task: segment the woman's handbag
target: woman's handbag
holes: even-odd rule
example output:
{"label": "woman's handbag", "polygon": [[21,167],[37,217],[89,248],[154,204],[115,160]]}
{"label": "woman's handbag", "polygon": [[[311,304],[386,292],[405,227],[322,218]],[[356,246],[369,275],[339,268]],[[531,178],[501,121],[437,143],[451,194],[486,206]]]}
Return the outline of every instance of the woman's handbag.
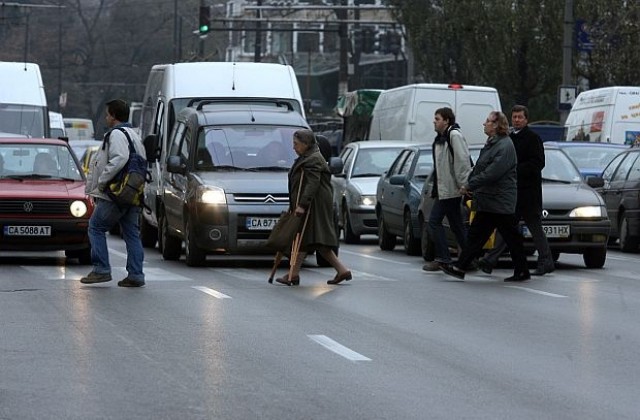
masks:
{"label": "woman's handbag", "polygon": [[[304,217],[296,216],[293,211],[287,211],[282,213],[277,223],[272,230],[266,243],[266,246],[272,250],[289,253],[293,242],[297,233],[301,231],[304,220]],[[300,198],[302,184],[304,176],[304,172],[303,170],[300,182],[294,210]]]}

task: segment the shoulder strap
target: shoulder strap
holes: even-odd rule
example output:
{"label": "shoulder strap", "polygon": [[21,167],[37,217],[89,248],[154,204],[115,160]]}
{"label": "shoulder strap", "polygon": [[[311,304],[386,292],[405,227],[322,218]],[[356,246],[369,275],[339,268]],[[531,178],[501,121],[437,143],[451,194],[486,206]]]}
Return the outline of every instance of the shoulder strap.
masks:
{"label": "shoulder strap", "polygon": [[[113,129],[116,130],[121,131],[125,136],[128,142],[129,149],[130,153],[135,153],[135,148],[133,144],[132,140],[128,132],[123,128],[121,127]],[[106,144],[109,140],[111,134],[113,130],[110,130],[105,136],[105,137],[103,141],[102,150],[105,150],[106,146]]]}

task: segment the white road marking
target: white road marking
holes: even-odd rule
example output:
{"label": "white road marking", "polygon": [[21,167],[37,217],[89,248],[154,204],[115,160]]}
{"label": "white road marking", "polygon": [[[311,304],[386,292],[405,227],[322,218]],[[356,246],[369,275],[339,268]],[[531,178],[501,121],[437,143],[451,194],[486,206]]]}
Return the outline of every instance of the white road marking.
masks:
{"label": "white road marking", "polygon": [[363,258],[367,258],[380,261],[403,265],[408,265],[415,264],[412,262],[403,262],[391,259],[377,257],[370,255],[357,252],[353,252],[341,249],[340,249],[339,253],[342,254],[346,254],[355,255]]}
{"label": "white road marking", "polygon": [[517,286],[505,286],[505,287],[517,289],[529,292],[546,296],[560,298],[565,298],[568,296],[551,293],[525,287]]}
{"label": "white road marking", "polygon": [[193,288],[207,294],[219,299],[231,299],[231,297],[215,290],[202,286],[192,286],[192,289]]}
{"label": "white road marking", "polygon": [[319,344],[331,351],[349,360],[354,361],[371,361],[371,359],[364,356],[342,345],[328,337],[324,335],[308,335],[309,338]]}

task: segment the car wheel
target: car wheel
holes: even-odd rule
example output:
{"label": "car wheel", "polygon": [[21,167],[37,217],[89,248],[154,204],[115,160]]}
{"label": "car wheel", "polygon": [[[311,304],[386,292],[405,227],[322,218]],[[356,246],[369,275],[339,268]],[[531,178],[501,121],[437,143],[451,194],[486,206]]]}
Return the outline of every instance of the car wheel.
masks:
{"label": "car wheel", "polygon": [[605,263],[607,250],[605,246],[601,248],[587,248],[583,254],[583,259],[585,264],[587,268],[602,268]]}
{"label": "car wheel", "polygon": [[406,210],[404,217],[404,233],[403,238],[404,242],[404,246],[406,254],[412,256],[416,255],[420,255],[421,248],[421,244],[420,240],[416,239],[414,235],[413,225],[410,212]]}
{"label": "car wheel", "polygon": [[196,244],[195,237],[195,231],[191,221],[187,219],[185,230],[186,233],[185,238],[185,260],[187,265],[192,267],[196,267],[204,265],[206,258],[206,253],[203,249],[199,248]]}
{"label": "car wheel", "polygon": [[433,261],[435,257],[435,245],[430,237],[430,235],[427,222],[422,221],[421,251],[424,261]]}
{"label": "car wheel", "polygon": [[80,250],[69,250],[65,251],[65,256],[68,258],[77,258],[80,265],[91,265],[91,249],[92,248],[88,247]]}
{"label": "car wheel", "polygon": [[153,226],[147,222],[141,211],[139,219],[140,233],[140,237],[143,247],[148,248],[154,248],[158,239],[158,229]]}
{"label": "car wheel", "polygon": [[558,261],[560,256],[560,252],[552,250],[552,258],[554,262],[556,262]]}
{"label": "car wheel", "polygon": [[354,233],[350,221],[349,215],[346,206],[344,206],[343,215],[344,239],[345,243],[350,244],[356,244],[360,242],[360,235]]}
{"label": "car wheel", "polygon": [[[330,267],[331,265],[321,254],[317,252],[315,253],[316,257],[316,262],[319,267]],[[335,255],[338,256],[339,251],[339,247],[332,247],[332,249]]]}
{"label": "car wheel", "polygon": [[632,236],[629,227],[628,218],[627,220],[626,214],[623,213],[621,217],[619,232],[620,238],[619,237],[620,250],[623,252],[635,252],[638,248],[638,237]]}
{"label": "car wheel", "polygon": [[162,245],[162,255],[165,260],[177,260],[180,258],[182,242],[179,238],[172,237],[169,233],[168,223],[165,216],[163,211],[160,216],[161,235]]}
{"label": "car wheel", "polygon": [[379,247],[383,250],[387,251],[391,251],[395,248],[396,242],[396,236],[391,234],[387,231],[383,216],[379,214],[378,221],[378,237]]}

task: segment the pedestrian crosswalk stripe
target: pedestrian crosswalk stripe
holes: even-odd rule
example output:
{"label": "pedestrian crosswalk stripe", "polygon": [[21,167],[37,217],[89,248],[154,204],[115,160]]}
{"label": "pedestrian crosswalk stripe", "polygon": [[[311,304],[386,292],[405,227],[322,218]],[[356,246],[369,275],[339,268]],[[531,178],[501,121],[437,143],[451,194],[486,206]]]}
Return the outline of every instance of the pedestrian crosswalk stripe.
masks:
{"label": "pedestrian crosswalk stripe", "polygon": [[193,286],[191,287],[195,289],[219,299],[231,299],[231,297],[227,295],[207,287],[201,286]]}
{"label": "pedestrian crosswalk stripe", "polygon": [[321,345],[327,349],[345,358],[352,361],[371,361],[371,359],[348,348],[339,343],[324,335],[308,335],[309,338],[315,342]]}

